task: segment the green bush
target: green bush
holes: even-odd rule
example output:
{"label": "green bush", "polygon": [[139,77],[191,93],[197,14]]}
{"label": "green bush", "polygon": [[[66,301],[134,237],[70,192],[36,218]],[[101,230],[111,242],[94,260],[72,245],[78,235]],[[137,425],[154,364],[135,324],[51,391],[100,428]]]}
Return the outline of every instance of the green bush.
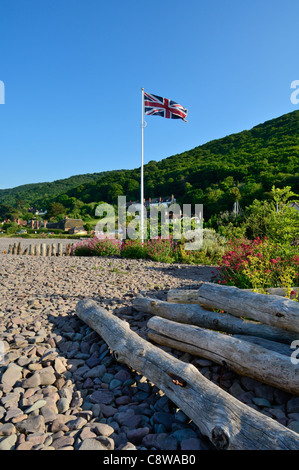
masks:
{"label": "green bush", "polygon": [[121,250],[121,255],[123,258],[138,259],[142,259],[147,257],[143,246],[140,240],[126,240],[122,243]]}
{"label": "green bush", "polygon": [[71,255],[76,256],[112,256],[120,254],[121,241],[114,239],[93,237],[92,239],[87,239],[72,245],[71,250]]}
{"label": "green bush", "polygon": [[280,287],[284,288],[288,291],[293,287],[299,285],[299,260],[298,249],[294,247],[286,249],[270,240],[257,238],[253,240],[243,238],[229,241],[228,245],[230,249],[225,254],[220,262],[215,276],[214,281],[225,285],[231,285],[240,288],[249,288],[258,291],[264,291],[268,288],[275,287]]}

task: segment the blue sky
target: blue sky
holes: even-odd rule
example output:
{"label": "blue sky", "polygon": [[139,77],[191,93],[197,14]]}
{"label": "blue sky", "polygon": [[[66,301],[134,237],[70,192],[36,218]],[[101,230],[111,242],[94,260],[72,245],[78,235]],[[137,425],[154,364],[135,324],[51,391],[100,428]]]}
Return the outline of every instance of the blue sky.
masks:
{"label": "blue sky", "polygon": [[5,104],[0,105],[0,157],[1,161],[0,188],[14,187],[22,184],[56,180],[74,175],[115,169],[140,167],[141,143],[141,89],[176,101],[188,109],[188,122],[146,116],[147,126],[144,131],[144,162],[159,160],[195,147],[209,141],[250,128],[260,123],[298,109],[290,100],[292,81],[298,80],[299,6],[298,0],[126,0],[1,0],[0,13],[0,79],[5,85]]}

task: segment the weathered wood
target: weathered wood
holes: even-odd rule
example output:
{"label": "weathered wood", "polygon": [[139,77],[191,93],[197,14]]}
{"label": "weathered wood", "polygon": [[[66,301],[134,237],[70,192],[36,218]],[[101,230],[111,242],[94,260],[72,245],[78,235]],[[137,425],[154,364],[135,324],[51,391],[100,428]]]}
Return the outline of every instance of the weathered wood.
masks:
{"label": "weathered wood", "polygon": [[254,292],[241,290],[235,287],[203,282],[198,289],[198,297],[200,304],[210,308],[222,309],[230,313],[235,316],[241,317],[245,317],[259,321],[263,323],[278,327],[295,332],[299,333],[299,303],[292,300],[275,295],[262,294]]}
{"label": "weathered wood", "polygon": [[17,254],[20,255],[22,254],[23,248],[22,244],[23,243],[19,242],[17,248]]}
{"label": "weathered wood", "polygon": [[[202,356],[202,352],[197,346],[190,344],[186,342],[179,341],[161,334],[156,331],[148,329],[148,335],[149,339],[154,341],[161,345],[165,346],[185,352],[195,356]],[[257,344],[267,349],[278,352],[290,358],[292,351],[287,345],[280,343],[274,342],[260,338],[242,335],[234,335],[233,338],[235,338]]]}
{"label": "weathered wood", "polygon": [[253,378],[293,394],[299,394],[299,368],[291,362],[289,357],[270,350],[251,342],[235,338],[228,335],[190,325],[179,324],[175,322],[158,317],[152,317],[147,324],[148,328],[157,332],[162,335],[196,347],[196,355],[209,359],[219,364],[225,365],[239,374]]}
{"label": "weathered wood", "polygon": [[235,338],[253,343],[263,347],[264,348],[274,351],[289,357],[292,355],[293,351],[290,346],[277,341],[273,341],[266,339],[254,336],[248,335],[233,335],[233,338]]}
{"label": "weathered wood", "polygon": [[24,250],[23,255],[27,255],[28,253],[29,246],[28,248],[27,246]]}
{"label": "weathered wood", "polygon": [[[264,290],[269,293],[268,294],[281,296],[284,297],[288,294],[287,293],[288,289],[286,288],[268,288]],[[297,293],[295,294],[299,294],[299,287],[290,287],[290,291],[293,291]]]}
{"label": "weathered wood", "polygon": [[69,242],[66,246],[66,256],[69,256],[71,252],[71,245]]}
{"label": "weathered wood", "polygon": [[[299,450],[299,435],[269,417],[264,415],[242,403],[203,376],[193,365],[184,363],[146,341],[130,330],[129,324],[112,315],[92,300],[86,299],[79,302],[76,307],[76,315],[104,339],[118,361],[125,363],[133,369],[143,374],[166,394],[199,428],[203,435],[208,436],[218,449],[241,450]],[[177,384],[178,377],[182,386]]]}
{"label": "weathered wood", "polygon": [[28,254],[32,256],[34,254],[33,250],[33,246],[31,243],[29,246],[29,250]]}
{"label": "weathered wood", "polygon": [[35,249],[35,254],[36,256],[40,256],[41,252],[41,248],[40,244],[36,244]]}
{"label": "weathered wood", "polygon": [[63,247],[62,243],[58,243],[58,249],[57,254],[58,256],[62,256],[63,254]]}
{"label": "weathered wood", "polygon": [[200,304],[199,300],[198,299],[198,289],[190,289],[186,290],[182,289],[172,289],[168,291],[167,296],[167,302],[172,303],[194,304]]}
{"label": "weathered wood", "polygon": [[46,255],[46,245],[47,244],[43,243],[41,245],[41,256],[45,257]]}
{"label": "weathered wood", "polygon": [[46,256],[51,256],[51,246],[52,245],[48,244],[46,250]]}
{"label": "weathered wood", "polygon": [[201,327],[233,334],[242,334],[262,337],[270,340],[274,340],[289,344],[298,338],[299,334],[271,326],[248,320],[235,317],[227,313],[222,313],[210,311],[203,308],[199,305],[185,304],[176,304],[145,297],[137,296],[133,302],[133,308],[140,311],[181,323],[195,325]]}
{"label": "weathered wood", "polygon": [[12,246],[10,243],[9,246],[7,254],[12,254]]}
{"label": "weathered wood", "polygon": [[52,243],[51,248],[51,256],[56,256],[56,244],[54,243]]}
{"label": "weathered wood", "polygon": [[[198,297],[198,289],[170,289],[167,294],[167,301],[173,303],[181,303],[200,304]],[[265,289],[268,294],[280,296],[285,297],[287,290],[286,288],[267,288]],[[290,289],[298,294],[299,294],[299,287],[291,287]],[[252,292],[252,289],[240,289],[246,291]]]}

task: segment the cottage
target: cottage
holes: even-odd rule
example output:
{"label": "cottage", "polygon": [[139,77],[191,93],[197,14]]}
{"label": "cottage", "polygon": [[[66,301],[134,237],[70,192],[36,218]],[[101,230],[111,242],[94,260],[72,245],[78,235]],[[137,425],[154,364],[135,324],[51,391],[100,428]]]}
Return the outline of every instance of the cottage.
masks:
{"label": "cottage", "polygon": [[56,223],[52,222],[53,223],[47,223],[47,228],[50,229],[58,229],[69,232],[71,229],[78,228],[83,228],[84,222],[80,219],[70,219],[66,217],[65,218],[61,220]]}

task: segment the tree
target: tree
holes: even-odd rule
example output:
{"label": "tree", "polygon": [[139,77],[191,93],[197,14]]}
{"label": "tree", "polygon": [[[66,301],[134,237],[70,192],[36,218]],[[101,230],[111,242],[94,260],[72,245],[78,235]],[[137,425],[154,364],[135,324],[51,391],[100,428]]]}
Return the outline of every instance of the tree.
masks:
{"label": "tree", "polygon": [[0,217],[3,218],[11,218],[11,216],[15,211],[14,207],[12,205],[4,203],[0,205]]}
{"label": "tree", "polygon": [[60,203],[56,202],[53,202],[49,204],[47,215],[49,219],[54,218],[61,214],[65,215],[67,212],[66,208]]}
{"label": "tree", "polygon": [[272,186],[271,195],[276,205],[277,212],[278,211],[280,207],[281,208],[287,203],[289,199],[294,197],[298,197],[292,190],[290,186],[287,186],[283,188],[277,188],[274,186]]}
{"label": "tree", "polygon": [[124,193],[123,187],[120,184],[116,183],[112,183],[109,188],[107,196],[108,196],[108,200],[111,202],[113,202],[117,201],[117,197],[123,195]]}
{"label": "tree", "polygon": [[18,224],[14,222],[10,222],[12,223],[6,224],[3,225],[3,229],[5,230],[7,234],[11,234],[15,233],[18,229]]}
{"label": "tree", "polygon": [[94,228],[92,224],[88,223],[84,224],[83,228],[84,226],[84,228],[87,232],[91,232]]}
{"label": "tree", "polygon": [[17,198],[16,201],[16,207],[18,211],[20,211],[24,210],[25,206],[25,203],[23,199],[21,198]]}
{"label": "tree", "polygon": [[245,218],[246,224],[246,232],[249,237],[255,238],[259,236],[261,238],[265,236],[279,244],[286,246],[289,246],[298,235],[299,231],[299,212],[294,208],[289,206],[287,203],[290,198],[297,195],[291,191],[290,187],[286,187],[281,189],[273,187],[271,192],[273,199],[272,201],[261,201],[255,200],[246,210],[246,214]]}

